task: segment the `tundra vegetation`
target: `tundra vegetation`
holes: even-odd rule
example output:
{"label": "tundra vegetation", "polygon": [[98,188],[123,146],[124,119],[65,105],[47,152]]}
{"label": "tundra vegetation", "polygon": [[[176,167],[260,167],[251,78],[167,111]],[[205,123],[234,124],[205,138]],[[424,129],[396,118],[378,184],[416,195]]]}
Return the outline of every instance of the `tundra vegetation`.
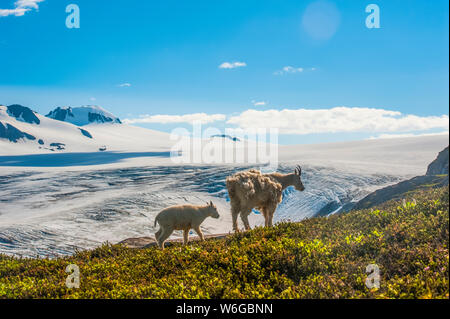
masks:
{"label": "tundra vegetation", "polygon": [[[371,209],[360,210],[333,216],[308,219],[298,223],[282,222],[270,228],[258,227],[250,231],[233,234],[226,238],[193,243],[187,246],[176,244],[162,251],[156,247],[144,249],[130,249],[123,246],[106,244],[94,250],[78,252],[72,256],[55,259],[30,259],[0,256],[0,297],[5,298],[449,298],[449,197],[448,187],[410,193],[405,201],[393,201]],[[365,271],[368,264],[379,265],[381,279],[379,289],[368,289],[365,284],[368,275]],[[66,287],[65,282],[68,274],[64,271],[70,263],[80,266],[80,289]]]}

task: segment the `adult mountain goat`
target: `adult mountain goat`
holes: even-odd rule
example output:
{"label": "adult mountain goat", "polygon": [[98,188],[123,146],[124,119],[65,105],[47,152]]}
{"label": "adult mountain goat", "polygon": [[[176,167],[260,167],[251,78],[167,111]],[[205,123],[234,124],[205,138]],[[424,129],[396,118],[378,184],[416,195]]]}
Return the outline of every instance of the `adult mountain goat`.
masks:
{"label": "adult mountain goat", "polygon": [[301,191],[305,189],[301,180],[301,174],[302,170],[300,166],[297,166],[294,173],[288,174],[275,173],[269,174],[263,174],[256,170],[251,170],[237,173],[226,178],[226,184],[230,200],[233,225],[233,229],[236,233],[239,231],[237,222],[237,218],[240,213],[246,231],[250,229],[248,216],[254,208],[262,212],[265,219],[265,226],[271,227],[273,223],[273,215],[278,205],[282,200],[282,191],[289,186],[294,186],[296,190]]}

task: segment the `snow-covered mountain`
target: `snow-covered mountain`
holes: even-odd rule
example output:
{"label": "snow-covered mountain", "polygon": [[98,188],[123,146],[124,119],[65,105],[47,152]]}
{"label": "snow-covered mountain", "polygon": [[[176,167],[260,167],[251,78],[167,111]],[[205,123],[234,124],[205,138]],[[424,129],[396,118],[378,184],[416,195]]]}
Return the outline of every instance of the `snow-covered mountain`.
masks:
{"label": "snow-covered mountain", "polygon": [[[225,135],[219,135],[213,138],[194,138],[201,143],[192,143],[189,137],[180,137],[174,140],[170,134],[149,129],[122,124],[119,118],[100,107],[88,106],[76,108],[57,108],[45,116],[39,114],[26,107],[18,105],[10,106],[0,106],[0,156],[33,154],[58,152],[75,153],[87,153],[108,151],[134,153],[144,153],[155,152],[170,153],[173,146],[177,145],[178,154],[183,155],[179,162],[194,160],[193,154],[202,154],[202,158],[207,155],[211,162],[220,162],[222,155],[221,151],[206,153],[208,149],[228,150],[233,151],[239,148],[242,154],[248,154],[248,148],[255,148],[253,154],[257,153],[257,146],[249,145],[248,141]],[[184,142],[180,143],[181,138]]]}
{"label": "snow-covered mountain", "polygon": [[[101,149],[111,151],[168,151],[173,143],[169,134],[132,126],[121,124],[119,119],[110,113],[98,107],[84,107],[70,109],[70,115],[68,110],[63,120],[61,108],[50,113],[59,119],[43,116],[27,107],[19,105],[4,106],[0,104],[0,155],[12,155],[57,152],[97,152]],[[80,124],[75,126],[70,120]]]}
{"label": "snow-covered mountain", "polygon": [[48,119],[31,110],[30,108],[19,105],[11,105],[9,106],[0,106],[0,142],[1,143],[0,153],[11,154],[8,150],[15,149],[20,153],[26,151],[30,153],[39,150],[63,150],[67,144],[78,144],[89,143],[93,136],[86,130],[75,126],[71,124]]}
{"label": "snow-covered mountain", "polygon": [[93,123],[116,123],[121,124],[120,119],[116,117],[112,114],[99,106],[95,106],[89,105],[90,106],[74,107],[58,107],[45,116],[56,120],[68,122],[78,126],[82,126],[87,125]]}

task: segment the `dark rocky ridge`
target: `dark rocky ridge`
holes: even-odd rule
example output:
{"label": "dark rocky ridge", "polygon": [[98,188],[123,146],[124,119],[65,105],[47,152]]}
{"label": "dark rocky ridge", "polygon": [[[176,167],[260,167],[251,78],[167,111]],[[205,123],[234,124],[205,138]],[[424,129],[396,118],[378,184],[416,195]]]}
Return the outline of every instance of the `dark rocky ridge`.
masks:
{"label": "dark rocky ridge", "polygon": [[50,112],[45,116],[56,120],[63,121],[69,116],[74,117],[73,113],[72,112],[72,108],[62,109],[61,107],[57,107],[56,109]]}
{"label": "dark rocky ridge", "polygon": [[17,119],[17,120],[26,122],[32,124],[40,124],[40,120],[30,108],[26,107],[16,104],[8,106],[7,107],[7,113]]}
{"label": "dark rocky ridge", "polygon": [[[94,123],[92,122],[103,123],[110,123],[114,122],[114,119],[105,116],[101,114],[95,113],[91,113],[91,112],[88,114],[89,122]],[[115,119],[117,123],[121,124],[121,122],[119,119]]]}
{"label": "dark rocky ridge", "polygon": [[84,136],[92,139],[93,138],[91,134],[87,131],[83,129],[79,128],[79,129]]}
{"label": "dark rocky ridge", "polygon": [[15,127],[7,123],[3,124],[4,123],[0,122],[0,138],[5,138],[12,142],[17,143],[18,139],[26,138],[30,140],[36,140],[36,137],[27,133],[21,131]]}
{"label": "dark rocky ridge", "polygon": [[56,147],[57,150],[65,150],[65,144],[63,143],[52,143],[51,142],[50,147]]}

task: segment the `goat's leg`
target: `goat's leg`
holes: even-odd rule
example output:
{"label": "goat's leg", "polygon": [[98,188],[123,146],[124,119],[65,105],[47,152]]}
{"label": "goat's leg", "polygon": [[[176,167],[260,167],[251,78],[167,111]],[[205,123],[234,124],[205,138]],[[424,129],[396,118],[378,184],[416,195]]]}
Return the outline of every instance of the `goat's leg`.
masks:
{"label": "goat's leg", "polygon": [[187,245],[189,240],[189,229],[186,229],[184,230],[183,245]]}
{"label": "goat's leg", "polygon": [[204,236],[200,228],[200,226],[198,226],[195,228],[194,229],[200,238],[201,241],[204,241]]}
{"label": "goat's leg", "polygon": [[251,209],[248,209],[241,212],[241,220],[243,221],[246,232],[247,231],[251,229],[248,219],[249,214],[251,213]]}
{"label": "goat's leg", "polygon": [[273,227],[273,218],[276,208],[275,206],[275,208],[271,208],[268,212],[268,225],[269,227]]}
{"label": "goat's leg", "polygon": [[269,213],[267,208],[263,208],[262,211],[265,221],[265,227],[268,227],[269,225]]}
{"label": "goat's leg", "polygon": [[235,203],[231,203],[231,209],[232,219],[233,231],[238,232],[239,232],[238,223],[237,221],[240,210],[239,205],[238,205]]}
{"label": "goat's leg", "polygon": [[173,229],[165,229],[167,228],[163,229],[161,235],[160,235],[158,240],[158,244],[161,249],[164,249],[164,245],[165,241],[169,238],[173,231]]}
{"label": "goat's leg", "polygon": [[158,242],[158,240],[162,232],[161,228],[155,233],[155,237]]}

